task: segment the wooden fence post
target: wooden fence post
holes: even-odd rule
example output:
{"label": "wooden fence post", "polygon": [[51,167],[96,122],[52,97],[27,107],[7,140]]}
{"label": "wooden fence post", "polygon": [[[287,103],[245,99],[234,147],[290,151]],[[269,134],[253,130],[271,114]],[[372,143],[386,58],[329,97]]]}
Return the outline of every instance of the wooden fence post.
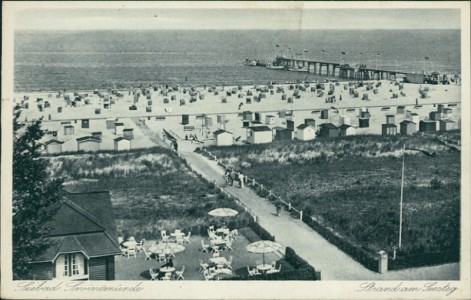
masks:
{"label": "wooden fence post", "polygon": [[302,220],[303,215],[303,211],[300,211],[300,220]]}
{"label": "wooden fence post", "polygon": [[269,190],[269,196],[267,197],[271,197],[272,196],[272,192],[273,191]]}
{"label": "wooden fence post", "polygon": [[260,190],[263,191],[263,187],[264,188],[262,183],[261,185],[260,183]]}
{"label": "wooden fence post", "polygon": [[252,182],[252,186],[255,186],[255,179],[253,177]]}
{"label": "wooden fence post", "polygon": [[288,203],[288,210],[291,211],[291,207],[292,209],[291,204],[291,203]]}

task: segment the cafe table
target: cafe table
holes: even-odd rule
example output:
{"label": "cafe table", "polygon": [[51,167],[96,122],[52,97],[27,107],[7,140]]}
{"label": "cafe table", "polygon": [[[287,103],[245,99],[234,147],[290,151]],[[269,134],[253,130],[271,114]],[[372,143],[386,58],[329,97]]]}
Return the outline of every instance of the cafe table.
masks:
{"label": "cafe table", "polygon": [[127,241],[122,243],[123,246],[127,248],[131,248],[136,246],[137,244],[138,243],[134,240],[129,240]]}
{"label": "cafe table", "polygon": [[224,257],[217,257],[213,258],[210,258],[209,260],[210,262],[215,264],[218,265],[223,265],[227,263],[227,259]]}
{"label": "cafe table", "polygon": [[164,267],[160,268],[159,272],[164,273],[171,273],[175,271],[176,269],[173,267]]}
{"label": "cafe table", "polygon": [[272,265],[270,264],[259,264],[258,266],[257,264],[257,269],[263,272],[264,273],[272,268]]}

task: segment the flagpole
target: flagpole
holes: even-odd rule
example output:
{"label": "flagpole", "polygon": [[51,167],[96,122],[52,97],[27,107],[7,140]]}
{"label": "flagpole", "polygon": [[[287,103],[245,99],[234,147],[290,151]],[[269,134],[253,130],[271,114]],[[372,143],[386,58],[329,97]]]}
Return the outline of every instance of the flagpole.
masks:
{"label": "flagpole", "polygon": [[403,194],[404,182],[404,178],[405,158],[405,144],[404,142],[403,155],[402,167],[401,186],[400,205],[400,211],[399,230],[399,237],[398,248],[401,249],[402,243],[402,229],[403,209]]}

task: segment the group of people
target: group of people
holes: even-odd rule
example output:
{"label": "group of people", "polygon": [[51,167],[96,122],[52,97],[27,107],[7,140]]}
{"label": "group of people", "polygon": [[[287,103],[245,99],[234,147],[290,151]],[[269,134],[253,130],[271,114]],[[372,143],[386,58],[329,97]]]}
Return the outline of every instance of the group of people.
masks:
{"label": "group of people", "polygon": [[232,186],[234,185],[234,181],[235,181],[239,182],[239,186],[240,188],[244,188],[244,183],[246,179],[242,173],[229,170],[226,170],[224,177],[226,185],[227,187],[228,185]]}

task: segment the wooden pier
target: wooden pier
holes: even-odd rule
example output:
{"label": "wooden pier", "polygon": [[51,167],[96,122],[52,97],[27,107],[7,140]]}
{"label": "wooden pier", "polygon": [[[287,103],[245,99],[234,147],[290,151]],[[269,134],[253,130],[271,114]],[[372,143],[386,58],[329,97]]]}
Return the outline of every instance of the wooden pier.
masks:
{"label": "wooden pier", "polygon": [[353,67],[348,64],[311,60],[299,58],[290,58],[279,56],[275,60],[277,65],[285,66],[289,71],[303,71],[312,74],[359,80],[379,80],[384,79],[391,80],[395,80],[398,75],[406,76],[417,75],[413,73],[387,70],[381,69],[362,67]]}

